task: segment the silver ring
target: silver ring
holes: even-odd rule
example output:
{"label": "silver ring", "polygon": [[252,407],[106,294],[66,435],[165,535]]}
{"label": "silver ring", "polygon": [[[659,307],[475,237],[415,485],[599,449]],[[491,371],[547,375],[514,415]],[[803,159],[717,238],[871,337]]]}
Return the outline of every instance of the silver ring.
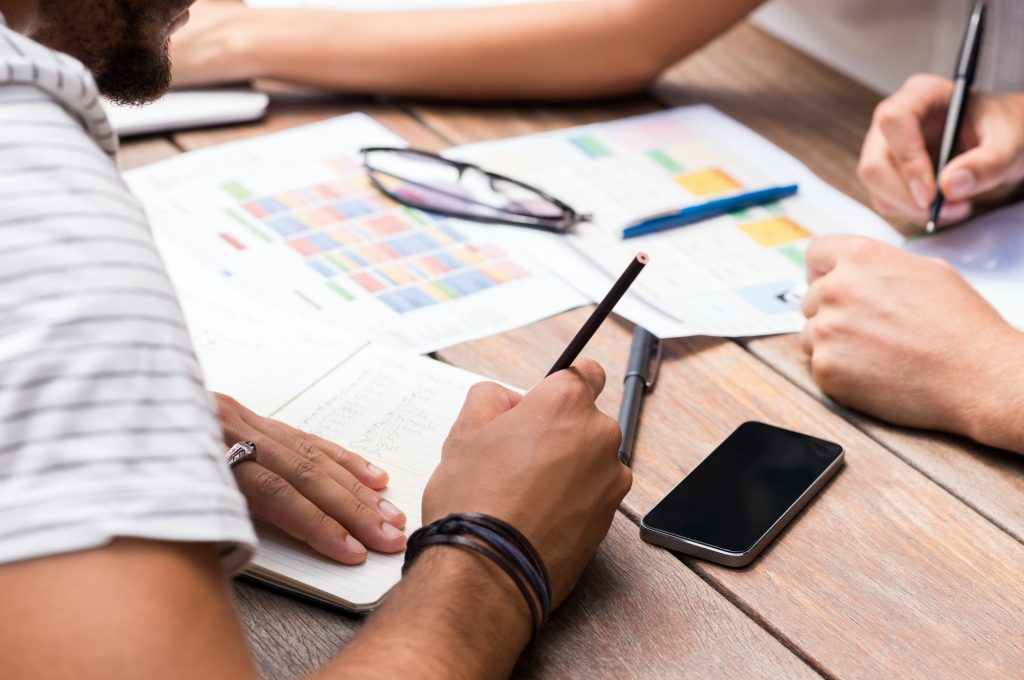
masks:
{"label": "silver ring", "polygon": [[226,455],[228,466],[232,469],[244,462],[256,459],[256,445],[250,441],[242,441],[235,444],[227,451]]}

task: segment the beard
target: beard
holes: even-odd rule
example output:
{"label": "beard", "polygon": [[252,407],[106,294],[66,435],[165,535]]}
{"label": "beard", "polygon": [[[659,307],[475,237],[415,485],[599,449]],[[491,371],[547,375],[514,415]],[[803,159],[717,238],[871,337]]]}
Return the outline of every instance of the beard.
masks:
{"label": "beard", "polygon": [[160,97],[168,90],[171,82],[171,66],[169,52],[169,17],[176,8],[187,7],[188,3],[177,0],[40,0],[41,27],[31,36],[38,41],[78,59],[91,71],[102,94],[120,104],[144,104]]}
{"label": "beard", "polygon": [[128,42],[115,46],[110,57],[100,70],[94,72],[97,84],[102,94],[118,104],[141,105],[152,101],[164,95],[170,87],[172,74],[169,52],[169,44],[165,44],[162,49],[146,45]]}

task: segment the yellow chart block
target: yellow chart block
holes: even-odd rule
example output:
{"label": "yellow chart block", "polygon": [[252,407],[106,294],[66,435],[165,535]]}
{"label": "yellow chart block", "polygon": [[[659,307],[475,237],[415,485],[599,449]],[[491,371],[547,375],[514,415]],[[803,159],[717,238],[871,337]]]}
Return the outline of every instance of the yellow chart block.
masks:
{"label": "yellow chart block", "polygon": [[743,186],[732,177],[723,171],[718,169],[707,170],[684,174],[676,175],[674,180],[690,193],[697,196],[707,196],[725,193],[739,189]]}
{"label": "yellow chart block", "polygon": [[787,217],[777,217],[768,219],[745,223],[740,225],[740,229],[764,247],[775,247],[809,238],[812,234],[795,222]]}

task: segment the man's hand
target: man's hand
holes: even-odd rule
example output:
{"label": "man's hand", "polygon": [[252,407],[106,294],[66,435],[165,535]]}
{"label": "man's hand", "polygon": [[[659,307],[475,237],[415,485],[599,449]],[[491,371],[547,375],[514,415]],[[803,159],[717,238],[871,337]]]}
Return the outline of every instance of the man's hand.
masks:
{"label": "man's hand", "polygon": [[800,340],[810,356],[813,375],[821,388],[838,402],[897,424],[959,433],[992,445],[1024,452],[1024,440],[1018,436],[1020,413],[1024,412],[1024,388],[1020,387],[1024,364],[1024,336],[1016,331],[945,262],[919,257],[864,237],[836,236],[815,239],[806,253],[810,286],[801,306],[808,319]]}
{"label": "man's hand", "polygon": [[174,34],[171,43],[174,87],[194,87],[247,80],[251,78],[250,67],[246,64],[245,53],[250,38],[246,21],[256,10],[247,8],[241,0],[200,0],[191,7],[189,22]]}
{"label": "man's hand", "polygon": [[[883,216],[903,219],[918,225],[925,224],[936,193],[935,171],[932,158],[937,155],[953,85],[951,81],[931,75],[918,75],[913,77],[895,94],[878,105],[863,147],[858,174],[870,192],[873,208]],[[971,98],[958,147],[959,155],[952,159],[940,176],[940,186],[946,200],[940,218],[940,224],[962,221],[971,214],[976,203],[998,201],[1012,194],[1024,179],[1024,94],[996,96],[976,92]]]}
{"label": "man's hand", "polygon": [[550,573],[553,605],[565,599],[608,530],[617,507],[631,486],[631,472],[616,459],[621,432],[615,420],[599,412],[594,402],[604,387],[605,375],[600,366],[586,359],[538,384],[524,397],[491,382],[474,385],[444,446],[442,460],[427,486],[422,504],[425,524],[454,512],[479,512],[502,519],[521,531],[536,547]]}
{"label": "man's hand", "polygon": [[357,455],[333,443],[256,414],[229,397],[214,393],[227,446],[246,440],[256,443],[257,460],[238,465],[233,471],[253,513],[308,544],[322,554],[343,564],[359,564],[366,560],[367,548],[384,553],[400,552],[405,546],[405,515],[376,492],[387,485],[387,474]]}

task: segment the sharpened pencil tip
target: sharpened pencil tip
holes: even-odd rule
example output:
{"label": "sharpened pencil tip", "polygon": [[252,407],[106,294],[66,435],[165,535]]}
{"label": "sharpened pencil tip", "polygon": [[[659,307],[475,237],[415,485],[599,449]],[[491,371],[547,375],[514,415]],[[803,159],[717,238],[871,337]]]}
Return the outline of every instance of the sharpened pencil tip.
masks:
{"label": "sharpened pencil tip", "polygon": [[926,224],[925,231],[930,234],[934,233],[936,229],[936,225],[935,221],[931,220]]}

